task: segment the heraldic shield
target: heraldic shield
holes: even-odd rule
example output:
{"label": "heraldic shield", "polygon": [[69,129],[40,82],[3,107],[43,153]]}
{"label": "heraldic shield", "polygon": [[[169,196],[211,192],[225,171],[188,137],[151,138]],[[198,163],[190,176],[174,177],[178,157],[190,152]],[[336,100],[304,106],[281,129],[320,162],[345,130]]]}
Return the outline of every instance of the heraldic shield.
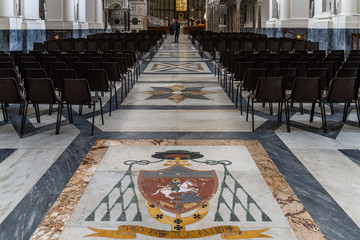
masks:
{"label": "heraldic shield", "polygon": [[198,208],[208,202],[215,194],[218,188],[218,178],[215,171],[198,171],[185,167],[178,163],[168,168],[155,171],[140,171],[138,179],[138,186],[141,193],[148,202],[161,209],[176,214],[183,214]]}

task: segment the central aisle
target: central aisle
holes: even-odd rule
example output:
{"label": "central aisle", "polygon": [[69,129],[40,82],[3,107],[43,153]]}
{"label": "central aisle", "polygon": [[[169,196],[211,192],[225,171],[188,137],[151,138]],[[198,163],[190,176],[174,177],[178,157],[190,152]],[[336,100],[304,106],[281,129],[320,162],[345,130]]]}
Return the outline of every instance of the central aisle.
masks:
{"label": "central aisle", "polygon": [[[147,64],[137,83],[121,106],[122,111],[113,112],[113,117],[106,117],[104,126],[99,116],[96,121],[96,126],[103,131],[137,132],[251,132],[251,122],[245,122],[245,113],[242,117],[219,84],[213,73],[213,64],[207,58],[203,63],[198,51],[187,38],[187,36],[181,35],[179,43],[171,43],[171,35],[166,39],[152,60]],[[265,119],[255,116],[255,128],[264,123]]]}

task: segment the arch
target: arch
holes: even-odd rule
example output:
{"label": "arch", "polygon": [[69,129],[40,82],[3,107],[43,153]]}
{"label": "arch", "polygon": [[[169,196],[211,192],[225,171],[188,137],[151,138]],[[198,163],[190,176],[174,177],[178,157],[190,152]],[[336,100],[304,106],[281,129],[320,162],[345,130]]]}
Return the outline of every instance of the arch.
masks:
{"label": "arch", "polygon": [[106,7],[106,8],[110,10],[114,9],[118,6],[120,6],[122,8],[127,8],[127,1],[113,1],[111,2],[107,2]]}

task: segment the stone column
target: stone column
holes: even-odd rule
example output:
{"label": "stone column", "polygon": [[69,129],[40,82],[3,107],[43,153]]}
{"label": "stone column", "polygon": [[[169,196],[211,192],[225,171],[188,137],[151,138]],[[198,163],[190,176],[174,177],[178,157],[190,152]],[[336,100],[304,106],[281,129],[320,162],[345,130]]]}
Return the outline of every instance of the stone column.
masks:
{"label": "stone column", "polygon": [[261,8],[262,10],[261,6],[261,2],[257,2],[260,3],[257,6],[257,10],[258,14],[257,17],[258,15],[257,20],[258,25],[257,27],[258,29],[257,28],[257,33],[261,34],[262,30],[262,17],[261,10],[262,12]]}
{"label": "stone column", "polygon": [[290,19],[290,0],[280,0],[280,20],[286,20]]}
{"label": "stone column", "polygon": [[347,16],[359,15],[358,14],[358,1],[356,0],[342,0],[341,3],[341,11],[340,15]]}
{"label": "stone column", "polygon": [[14,15],[14,1],[12,0],[1,0],[0,3],[0,16],[3,17],[13,17]]}
{"label": "stone column", "polygon": [[103,15],[103,4],[102,0],[95,0],[95,22],[98,23],[102,23],[104,22]]}
{"label": "stone column", "polygon": [[74,0],[64,0],[63,3],[63,20],[68,22],[75,21],[75,13],[74,9],[75,5]]}
{"label": "stone column", "polygon": [[270,20],[274,20],[278,18],[278,11],[277,7],[276,0],[269,0],[269,18]]}
{"label": "stone column", "polygon": [[213,21],[214,21],[213,30],[215,32],[219,32],[219,3],[218,1],[213,3],[215,3],[213,10],[214,8],[214,12]]}
{"label": "stone column", "polygon": [[237,0],[236,3],[235,21],[235,32],[240,32],[240,16],[241,4],[241,0]]}
{"label": "stone column", "polygon": [[255,33],[256,33],[256,23],[257,13],[256,15],[257,11],[256,12],[257,8],[257,4],[255,3],[251,5],[252,9],[252,32]]}

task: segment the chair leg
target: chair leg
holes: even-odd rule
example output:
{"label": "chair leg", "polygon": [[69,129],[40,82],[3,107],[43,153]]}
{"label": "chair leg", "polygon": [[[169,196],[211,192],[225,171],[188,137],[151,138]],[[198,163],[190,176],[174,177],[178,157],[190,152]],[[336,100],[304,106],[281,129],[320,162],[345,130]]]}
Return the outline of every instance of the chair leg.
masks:
{"label": "chair leg", "polygon": [[360,116],[359,109],[359,105],[357,101],[355,101],[355,105],[357,113],[358,120],[358,124],[360,128]]}
{"label": "chair leg", "polygon": [[270,115],[273,115],[273,104],[271,103],[269,103],[269,107]]}
{"label": "chair leg", "polygon": [[27,114],[28,107],[28,103],[24,104],[23,105],[23,111],[21,125],[20,130],[20,134],[23,134],[24,132],[25,123]]}
{"label": "chair leg", "polygon": [[252,105],[251,103],[252,115],[252,132],[256,131],[255,130],[254,125],[254,103],[253,98],[251,101]]}
{"label": "chair leg", "polygon": [[100,108],[102,123],[103,126],[104,124],[103,110],[102,103],[102,99],[100,98],[99,100],[100,104]]}
{"label": "chair leg", "polygon": [[247,104],[247,108],[246,121],[248,121],[249,105],[250,105],[250,96],[249,94]]}
{"label": "chair leg", "polygon": [[49,104],[49,115],[52,115],[53,108],[53,104]]}
{"label": "chair leg", "polygon": [[324,101],[322,101],[322,105],[323,117],[323,122],[324,120],[323,127],[323,131],[326,132],[327,132],[327,128],[326,113],[325,105]]}
{"label": "chair leg", "polygon": [[117,108],[118,110],[118,103],[117,90],[115,84],[114,87],[115,95],[114,93],[115,97],[116,110]]}
{"label": "chair leg", "polygon": [[243,105],[242,100],[243,99],[242,96],[242,89],[240,86],[239,92],[240,91],[239,95],[240,93],[239,99],[240,97],[240,105],[239,103],[240,107],[240,111],[241,115],[243,114],[242,109]]}
{"label": "chair leg", "polygon": [[93,103],[93,112],[92,121],[92,125],[91,136],[93,136],[94,127],[95,113],[95,103]]}
{"label": "chair leg", "polygon": [[322,124],[323,131],[324,133],[326,132],[325,119],[324,121],[325,113],[325,109],[323,107],[321,99],[319,103],[321,112]]}
{"label": "chair leg", "polygon": [[331,113],[331,115],[334,115],[334,108],[333,103],[330,103]]}
{"label": "chair leg", "polygon": [[36,112],[37,123],[40,123],[41,122],[40,117],[39,105],[37,104],[35,104],[35,114]]}
{"label": "chair leg", "polygon": [[287,132],[290,132],[290,120],[289,107],[289,103],[287,102],[286,101],[285,106],[286,121],[287,127]]}
{"label": "chair leg", "polygon": [[282,109],[283,105],[282,107],[283,103],[284,102],[279,102],[278,105],[278,122],[281,122],[282,120]]}
{"label": "chair leg", "polygon": [[300,111],[301,115],[305,114],[304,113],[303,103],[299,103]]}
{"label": "chair leg", "polygon": [[346,122],[346,120],[347,116],[346,118],[347,112],[347,103],[344,104],[343,115],[343,122]]}
{"label": "chair leg", "polygon": [[7,110],[5,104],[2,103],[1,105],[3,114],[4,121],[7,122],[8,122],[7,114]]}
{"label": "chair leg", "polygon": [[110,106],[109,117],[111,117],[112,103],[112,88],[110,88]]}
{"label": "chair leg", "polygon": [[316,103],[312,103],[311,111],[310,118],[310,123],[314,122],[313,121],[314,114],[315,108]]}
{"label": "chair leg", "polygon": [[62,103],[59,102],[58,107],[57,117],[56,128],[56,135],[60,134],[59,133],[61,121],[62,111],[63,106]]}
{"label": "chair leg", "polygon": [[[239,89],[240,85],[238,85],[236,89],[235,105],[236,109],[238,105],[238,101],[239,95],[238,97],[239,93]],[[241,113],[242,115],[242,112]]]}
{"label": "chair leg", "polygon": [[83,106],[84,105],[79,105],[79,116],[82,116]]}
{"label": "chair leg", "polygon": [[73,123],[72,118],[71,109],[70,111],[70,106],[71,105],[67,104],[67,108],[70,125],[71,124]]}

